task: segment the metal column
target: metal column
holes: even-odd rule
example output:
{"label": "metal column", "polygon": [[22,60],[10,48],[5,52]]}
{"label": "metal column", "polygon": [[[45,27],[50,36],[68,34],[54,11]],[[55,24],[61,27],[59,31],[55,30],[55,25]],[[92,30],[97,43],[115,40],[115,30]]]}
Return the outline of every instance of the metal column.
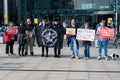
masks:
{"label": "metal column", "polygon": [[4,24],[8,24],[8,0],[3,0],[4,2],[3,1],[4,7]]}
{"label": "metal column", "polygon": [[115,5],[115,23],[117,34],[119,32],[118,19],[118,0],[116,0],[115,3],[116,7]]}

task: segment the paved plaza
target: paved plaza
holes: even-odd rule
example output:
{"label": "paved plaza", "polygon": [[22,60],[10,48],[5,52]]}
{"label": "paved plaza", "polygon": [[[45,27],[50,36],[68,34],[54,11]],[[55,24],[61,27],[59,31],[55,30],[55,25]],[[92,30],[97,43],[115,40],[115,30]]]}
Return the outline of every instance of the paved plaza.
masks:
{"label": "paved plaza", "polygon": [[[14,54],[15,52],[16,56],[7,56],[5,53],[5,44],[0,44],[0,80],[120,80],[120,60],[110,60],[108,61],[104,60],[104,58],[101,60],[96,60],[98,48],[92,47],[90,53],[91,57],[89,60],[85,60],[83,57],[83,50],[84,50],[81,46],[79,50],[81,59],[70,59],[70,51],[68,47],[64,47],[62,51],[61,58],[54,58],[53,48],[50,48],[49,51],[49,56],[48,58],[39,56],[41,55],[41,48],[35,47],[34,46],[34,50],[35,56],[26,56],[22,57],[18,56],[17,51],[18,46],[16,43],[14,47]],[[120,53],[120,49],[110,48],[108,48],[108,52],[111,53]]]}

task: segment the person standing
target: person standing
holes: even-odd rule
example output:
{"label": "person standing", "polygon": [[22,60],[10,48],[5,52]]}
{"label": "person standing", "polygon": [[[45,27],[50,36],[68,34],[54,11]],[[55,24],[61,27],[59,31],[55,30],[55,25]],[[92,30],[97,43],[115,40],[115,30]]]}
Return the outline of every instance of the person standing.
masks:
{"label": "person standing", "polygon": [[33,38],[34,34],[34,27],[31,21],[32,20],[28,18],[25,26],[26,28],[26,30],[27,42],[25,46],[25,55],[28,55],[28,45],[30,48],[30,54],[33,56],[34,55],[33,48],[34,36]]}
{"label": "person standing", "polygon": [[108,56],[107,45],[107,38],[102,38],[104,37],[100,36],[100,29],[102,29],[103,27],[103,29],[107,28],[105,25],[105,21],[101,21],[100,25],[102,25],[97,29],[98,41],[99,45],[97,46],[99,47],[98,50],[98,55],[97,59],[100,60],[101,59],[102,47],[104,48],[104,55],[106,60],[108,60]]}
{"label": "person standing", "polygon": [[[8,25],[9,26],[5,28],[5,35],[4,36],[6,44],[6,54],[8,54],[8,56],[13,55],[15,55],[13,51],[14,41],[15,43],[16,37],[16,36],[8,33],[8,28],[14,27],[12,26],[14,25],[13,22],[10,21]],[[10,49],[10,54],[9,52]]]}
{"label": "person standing", "polygon": [[[84,59],[89,59],[90,57],[90,50],[91,42],[89,41],[83,41],[84,51]],[[85,22],[83,28],[84,29],[89,29],[89,23],[87,22]]]}
{"label": "person standing", "polygon": [[55,57],[60,57],[61,51],[61,50],[63,47],[63,40],[65,32],[65,28],[59,23],[57,19],[54,21],[53,29],[57,32],[58,36],[57,38],[57,42],[55,43],[54,50]]}
{"label": "person standing", "polygon": [[[68,35],[68,43],[70,47],[71,55],[72,55],[71,58],[73,58],[80,59],[78,50],[79,48],[78,40],[76,38],[76,34],[74,35]],[[76,32],[77,34],[77,28],[75,19],[71,19],[71,24],[70,28],[72,28],[76,30],[75,34]]]}
{"label": "person standing", "polygon": [[[20,22],[20,24],[18,28],[18,44],[19,42],[18,52],[19,56],[24,56],[24,47],[26,43],[26,36],[25,32],[26,30],[25,26],[23,22]],[[23,51],[21,51],[21,50],[22,50]],[[22,55],[21,53],[22,52]]]}
{"label": "person standing", "polygon": [[46,19],[42,19],[42,21],[40,25],[36,26],[35,27],[35,33],[37,40],[38,46],[41,47],[42,47],[42,55],[40,56],[44,57],[44,51],[45,53],[44,49],[46,49],[46,57],[48,57],[48,47],[44,45],[43,46],[42,39],[42,32],[49,27],[47,25]]}

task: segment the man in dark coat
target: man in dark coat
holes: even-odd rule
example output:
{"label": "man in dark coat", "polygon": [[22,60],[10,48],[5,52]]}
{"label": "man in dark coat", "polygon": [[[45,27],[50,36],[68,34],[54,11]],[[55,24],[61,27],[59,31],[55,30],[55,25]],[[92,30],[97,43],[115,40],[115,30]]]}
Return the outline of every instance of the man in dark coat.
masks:
{"label": "man in dark coat", "polygon": [[63,47],[63,40],[65,32],[65,28],[59,23],[57,19],[54,21],[53,29],[57,32],[58,35],[57,40],[57,41],[54,47],[54,51],[55,57],[60,57],[61,51],[61,50]]}
{"label": "man in dark coat", "polygon": [[44,46],[42,40],[42,32],[46,29],[48,28],[47,24],[45,19],[42,19],[42,21],[39,25],[35,27],[35,33],[37,40],[38,46],[41,47],[42,47],[42,55],[40,56],[44,57],[44,48],[46,48],[46,57],[48,57],[48,47]]}

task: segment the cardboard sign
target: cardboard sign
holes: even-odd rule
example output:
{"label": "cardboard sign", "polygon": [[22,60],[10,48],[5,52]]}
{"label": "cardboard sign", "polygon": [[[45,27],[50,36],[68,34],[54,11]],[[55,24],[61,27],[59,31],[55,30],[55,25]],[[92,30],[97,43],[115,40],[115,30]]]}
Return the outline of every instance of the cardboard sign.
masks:
{"label": "cardboard sign", "polygon": [[16,26],[14,27],[8,27],[7,30],[7,34],[16,35],[17,35],[18,29],[18,27]]}
{"label": "cardboard sign", "polygon": [[76,29],[74,28],[66,28],[66,34],[69,35],[76,35]]}
{"label": "cardboard sign", "polygon": [[89,41],[94,41],[95,37],[95,30],[83,29],[77,29],[77,34],[76,39],[80,40]]}
{"label": "cardboard sign", "polygon": [[114,28],[100,28],[100,36],[103,38],[114,38]]}

